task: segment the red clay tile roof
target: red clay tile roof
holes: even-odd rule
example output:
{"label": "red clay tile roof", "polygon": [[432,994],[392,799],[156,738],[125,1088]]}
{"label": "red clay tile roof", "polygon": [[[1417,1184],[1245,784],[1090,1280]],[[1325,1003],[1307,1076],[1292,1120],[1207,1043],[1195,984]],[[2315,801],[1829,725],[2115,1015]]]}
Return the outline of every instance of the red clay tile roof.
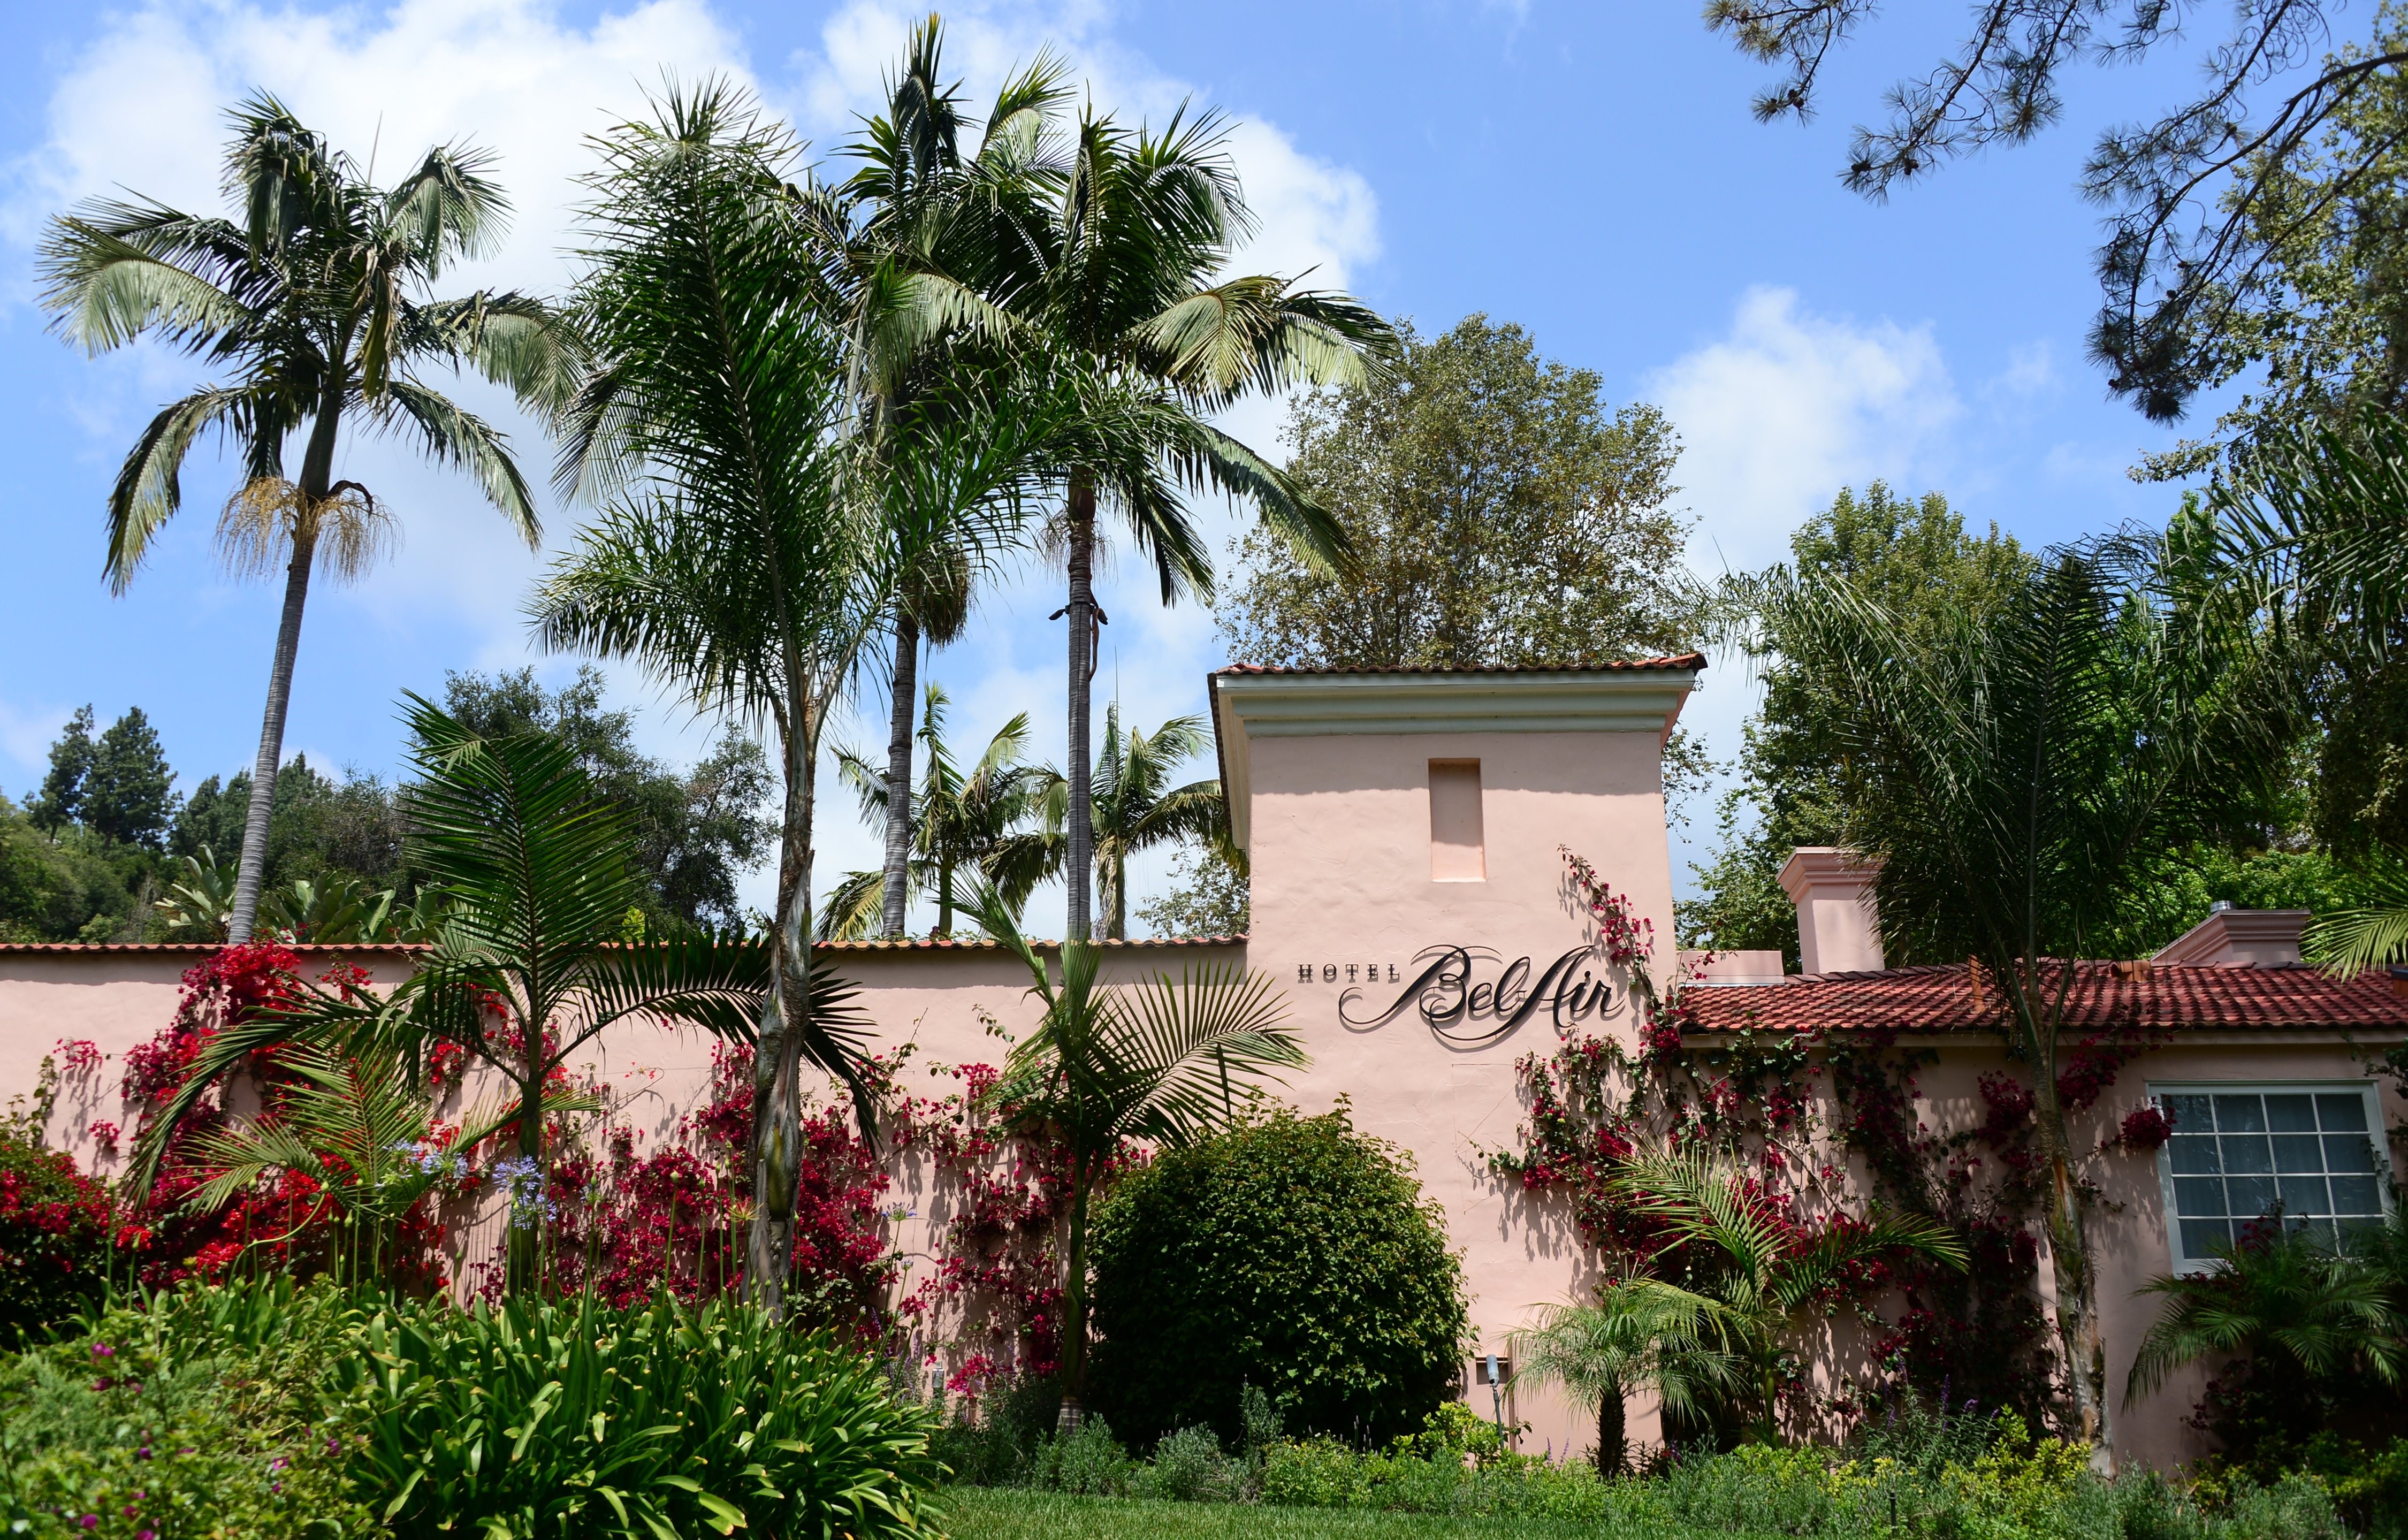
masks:
{"label": "red clay tile roof", "polygon": [[1706,656],[1699,652],[1672,656],[1612,661],[1600,664],[1444,666],[1424,666],[1387,668],[1345,667],[1325,668],[1233,664],[1214,671],[1215,675],[1469,675],[1700,669],[1708,666]]}
{"label": "red clay tile roof", "polygon": [[[2306,967],[2157,964],[2137,976],[2120,976],[2117,963],[2080,963],[2065,1025],[2073,1031],[2093,1031],[2114,1027],[2172,1030],[2375,1029],[2391,1034],[2408,1029],[2408,999],[2394,994],[2389,977],[2377,971],[2344,982]],[[1885,1029],[1919,1033],[2000,1029],[2004,1016],[1994,986],[1977,1000],[1967,966],[1949,965],[1794,977],[1784,985],[1698,986],[1683,994],[1698,1031]]]}
{"label": "red clay tile roof", "polygon": [[[924,951],[1002,951],[1001,943],[982,938],[940,940],[925,937],[921,939],[821,942],[814,943],[815,950],[848,952]],[[1242,933],[1234,934],[1097,941],[1096,944],[1106,949],[1132,948],[1137,949],[1189,947],[1244,944],[1248,938]],[[1061,942],[1054,940],[1031,940],[1031,946],[1039,950],[1059,948]]]}
{"label": "red clay tile roof", "polygon": [[[0,955],[74,955],[116,954],[176,956],[200,956],[219,951],[221,943],[0,943]],[[814,943],[814,950],[854,952],[896,951],[1000,951],[999,943],[971,938],[953,940],[853,941]],[[1247,937],[1240,934],[1099,941],[1096,944],[1107,949],[1187,947],[1244,944]],[[423,949],[423,943],[380,943],[347,944],[298,943],[289,949],[306,955],[409,953]],[[1031,944],[1039,949],[1059,948],[1059,941],[1035,940]]]}
{"label": "red clay tile roof", "polygon": [[[0,955],[93,954],[172,955],[202,956],[219,951],[223,943],[0,943]],[[408,953],[424,949],[422,943],[366,943],[346,944],[288,943],[290,951],[306,955],[335,955]]]}

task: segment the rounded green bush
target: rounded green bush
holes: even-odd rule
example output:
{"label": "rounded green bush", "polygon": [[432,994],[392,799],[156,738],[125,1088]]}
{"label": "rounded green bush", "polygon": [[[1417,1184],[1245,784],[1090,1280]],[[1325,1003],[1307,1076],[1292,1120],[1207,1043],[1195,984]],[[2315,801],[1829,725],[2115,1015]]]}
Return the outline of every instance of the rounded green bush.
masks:
{"label": "rounded green bush", "polygon": [[1096,1220],[1094,1323],[1099,1337],[1089,1372],[1088,1397],[1123,1432],[1147,1445],[1174,1429],[1205,1424],[1231,1444],[1239,1440],[1240,1387],[1260,1386],[1280,1407],[1289,1431],[1381,1442],[1412,1431],[1457,1387],[1468,1320],[1458,1259],[1448,1247],[1441,1214],[1423,1198],[1406,1158],[1388,1144],[1354,1130],[1344,1108],[1316,1117],[1282,1113],[1246,1122],[1186,1149],[1168,1152],[1122,1181]]}

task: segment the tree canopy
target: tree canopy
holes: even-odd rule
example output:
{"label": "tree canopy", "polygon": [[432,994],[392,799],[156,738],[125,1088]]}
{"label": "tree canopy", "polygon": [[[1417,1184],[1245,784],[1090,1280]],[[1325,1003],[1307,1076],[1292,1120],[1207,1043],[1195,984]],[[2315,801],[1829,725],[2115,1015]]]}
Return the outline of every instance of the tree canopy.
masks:
{"label": "tree canopy", "polygon": [[1695,621],[1673,581],[1687,526],[1671,506],[1679,439],[1660,410],[1641,403],[1609,408],[1598,374],[1542,357],[1524,328],[1474,314],[1434,339],[1402,327],[1403,362],[1383,378],[1308,393],[1294,404],[1284,435],[1297,484],[1333,515],[1354,549],[1359,572],[1342,576],[1306,561],[1273,533],[1253,531],[1238,545],[1239,576],[1216,614],[1232,655],[1255,663],[1331,667],[1577,663],[1680,652],[1695,642]]}

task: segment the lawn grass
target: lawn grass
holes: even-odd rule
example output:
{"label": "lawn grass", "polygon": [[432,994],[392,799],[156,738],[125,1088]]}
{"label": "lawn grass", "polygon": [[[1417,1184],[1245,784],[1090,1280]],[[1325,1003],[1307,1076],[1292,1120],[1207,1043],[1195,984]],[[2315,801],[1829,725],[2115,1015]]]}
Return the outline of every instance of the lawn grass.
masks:
{"label": "lawn grass", "polygon": [[[1620,1540],[1612,1528],[1513,1517],[1472,1518],[1247,1504],[1201,1504],[1073,1496],[1049,1491],[955,1487],[939,1493],[943,1530],[956,1540]],[[1747,1540],[1736,1532],[1656,1528],[1647,1531],[1647,1540]]]}

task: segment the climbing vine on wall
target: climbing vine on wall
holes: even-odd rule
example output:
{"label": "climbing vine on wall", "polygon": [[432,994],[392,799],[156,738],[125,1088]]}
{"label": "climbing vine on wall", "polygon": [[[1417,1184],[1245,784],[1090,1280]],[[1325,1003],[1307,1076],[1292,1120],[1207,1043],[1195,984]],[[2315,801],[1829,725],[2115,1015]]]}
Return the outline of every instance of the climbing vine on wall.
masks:
{"label": "climbing vine on wall", "polygon": [[[1658,991],[1651,973],[1653,936],[1588,861],[1562,850],[1570,901],[1595,924],[1598,948],[1628,975],[1636,1050],[1600,1034],[1565,1029],[1552,1051],[1529,1054],[1516,1063],[1529,1114],[1513,1149],[1492,1153],[1490,1167],[1534,1196],[1566,1204],[1583,1237],[1600,1252],[1608,1275],[1650,1270],[1663,1247],[1656,1225],[1611,1187],[1617,1166],[1641,1150],[1698,1148],[1744,1164],[1770,1216],[1807,1245],[1823,1226],[1850,1222],[1840,1206],[1854,1157],[1881,1203],[1943,1220],[1964,1236],[1971,1261],[1962,1273],[1905,1256],[1864,1274],[1845,1303],[1868,1318],[1885,1295],[1896,1318],[1881,1322],[1872,1353],[1893,1383],[2050,1419],[2056,1409],[2053,1343],[2039,1303],[2038,1275],[2041,1181],[2028,1079],[1997,1071],[1979,1078],[1983,1122],[1949,1134],[1935,1132],[1916,1115],[1917,1077],[1938,1056],[1888,1031],[1823,1034],[1749,1029],[1702,1040],[1677,990]],[[2114,1031],[2086,1038],[2067,1056],[2057,1085],[2070,1112],[2097,1104],[2150,1038]],[[2143,1106],[2127,1115],[2113,1146],[2144,1152],[2165,1138],[2164,1114]],[[1848,1412],[1844,1400],[1819,1409]]]}

